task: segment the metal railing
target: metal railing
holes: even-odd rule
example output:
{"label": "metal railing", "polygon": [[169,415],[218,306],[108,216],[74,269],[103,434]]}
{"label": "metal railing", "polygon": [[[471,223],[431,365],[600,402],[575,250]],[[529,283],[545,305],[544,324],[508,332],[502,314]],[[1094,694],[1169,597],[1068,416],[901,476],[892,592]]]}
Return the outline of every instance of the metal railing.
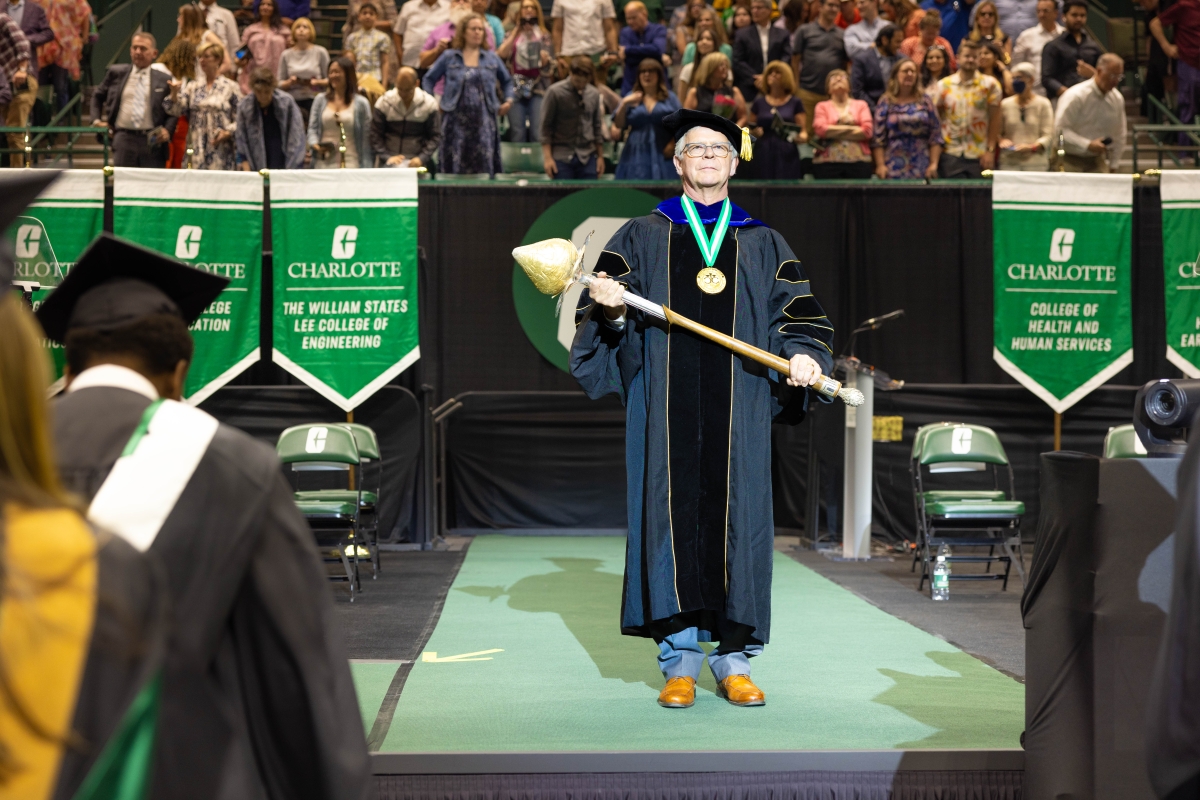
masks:
{"label": "metal railing", "polygon": [[[28,166],[39,162],[46,156],[54,156],[48,163],[57,164],[65,155],[68,166],[73,167],[76,155],[102,155],[104,167],[111,163],[111,136],[107,127],[75,126],[47,126],[43,127],[0,127],[0,146],[0,153],[24,156]],[[100,151],[91,145],[86,150],[76,147],[84,136],[99,136]],[[20,147],[8,146],[8,135],[22,135],[23,143]],[[61,134],[66,134],[66,141],[60,144],[52,140]]]}
{"label": "metal railing", "polygon": [[[1183,153],[1191,153],[1193,162],[1200,166],[1200,118],[1195,119],[1192,124],[1185,124],[1155,96],[1147,95],[1152,109],[1157,112],[1157,116],[1167,121],[1158,124],[1136,125],[1131,126],[1133,158],[1133,171],[1138,172],[1139,152],[1149,151],[1156,156],[1157,168],[1162,170],[1165,155],[1178,167],[1184,166],[1178,154]],[[1144,133],[1153,141],[1152,145],[1139,144],[1138,138],[1140,133]],[[1180,133],[1186,137],[1192,144],[1179,144]],[[1167,138],[1174,138],[1175,142],[1168,142]]]}

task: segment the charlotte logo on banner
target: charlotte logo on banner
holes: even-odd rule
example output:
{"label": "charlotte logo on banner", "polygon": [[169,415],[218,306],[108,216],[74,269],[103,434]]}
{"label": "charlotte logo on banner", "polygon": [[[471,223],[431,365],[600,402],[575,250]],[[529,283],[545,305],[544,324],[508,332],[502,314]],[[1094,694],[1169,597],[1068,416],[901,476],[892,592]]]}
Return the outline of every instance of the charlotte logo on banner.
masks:
{"label": "charlotte logo on banner", "polygon": [[1163,232],[1167,358],[1189,378],[1200,378],[1200,269],[1197,265],[1200,260],[1200,171],[1170,171],[1163,171],[1160,181]]}
{"label": "charlotte logo on banner", "polygon": [[197,405],[260,359],[260,318],[263,178],[249,172],[116,168],[114,175],[114,234],[231,280],[228,286],[190,328],[196,348],[183,392],[187,401]]}
{"label": "charlotte logo on banner", "polygon": [[420,358],[417,301],[417,180],[415,170],[272,171],[270,178],[274,276],[274,361],[345,411],[352,410]]}
{"label": "charlotte logo on banner", "polygon": [[[15,257],[15,276],[18,281],[35,282],[46,288],[33,292],[33,304],[36,309],[70,270],[79,256],[101,231],[103,222],[104,178],[102,171],[98,170],[65,170],[13,223],[7,232]],[[44,344],[51,357],[56,379],[61,378],[65,364],[65,353],[61,345],[44,340]]]}
{"label": "charlotte logo on banner", "polygon": [[[585,257],[584,272],[593,271],[601,250],[621,226],[631,218],[651,213],[659,202],[658,198],[639,190],[606,187],[577,191],[554,203],[535,220],[521,241],[523,245],[551,238],[569,239],[578,247],[582,246],[589,232],[594,232]],[[523,270],[514,261],[512,282],[513,302],[519,320],[528,339],[545,358],[565,372],[569,372],[569,352],[575,331],[575,309],[583,287],[580,283],[569,287],[563,300],[561,315],[555,316],[557,299],[538,292]]]}
{"label": "charlotte logo on banner", "polygon": [[994,360],[1009,374],[1060,414],[1133,361],[1130,289],[1132,176],[997,171],[993,177],[994,265]]}

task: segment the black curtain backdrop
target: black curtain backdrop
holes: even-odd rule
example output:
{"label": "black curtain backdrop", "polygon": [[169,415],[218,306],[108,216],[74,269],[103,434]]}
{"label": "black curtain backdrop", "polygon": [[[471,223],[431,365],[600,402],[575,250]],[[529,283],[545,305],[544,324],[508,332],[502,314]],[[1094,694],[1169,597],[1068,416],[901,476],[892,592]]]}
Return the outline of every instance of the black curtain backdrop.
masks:
{"label": "black curtain backdrop", "polygon": [[[375,431],[380,445],[383,471],[379,507],[379,535],[381,542],[416,538],[412,535],[418,528],[417,489],[419,485],[421,438],[421,412],[416,398],[404,388],[389,386],[383,388],[355,410],[354,421],[367,425]],[[202,403],[200,407],[222,422],[238,428],[274,447],[283,429],[297,424],[346,422],[346,413],[307,387],[236,386],[223,388]],[[346,487],[346,473],[304,473],[304,489]],[[317,485],[318,475],[333,483]],[[370,466],[367,475],[373,482],[375,466]]]}

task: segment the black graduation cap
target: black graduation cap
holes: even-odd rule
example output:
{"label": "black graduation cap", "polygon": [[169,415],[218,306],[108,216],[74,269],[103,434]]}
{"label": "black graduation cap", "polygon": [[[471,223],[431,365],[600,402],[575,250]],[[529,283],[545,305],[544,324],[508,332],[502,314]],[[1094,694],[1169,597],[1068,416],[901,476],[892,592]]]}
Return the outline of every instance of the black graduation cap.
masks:
{"label": "black graduation cap", "polygon": [[678,142],[692,127],[704,127],[723,133],[738,153],[742,161],[751,160],[753,154],[752,147],[753,138],[747,128],[740,127],[730,119],[709,112],[687,109],[679,109],[663,118],[662,125]]}
{"label": "black graduation cap", "polygon": [[[0,231],[6,230],[25,210],[30,203],[51,183],[59,176],[61,170],[25,169],[2,170],[4,174],[0,175]],[[7,238],[0,242],[0,287],[8,287],[15,277],[14,255]]]}
{"label": "black graduation cap", "polygon": [[63,281],[39,307],[37,316],[48,338],[62,344],[69,329],[111,330],[155,314],[175,314],[191,325],[228,284],[229,280],[192,267],[104,232],[85,251]]}

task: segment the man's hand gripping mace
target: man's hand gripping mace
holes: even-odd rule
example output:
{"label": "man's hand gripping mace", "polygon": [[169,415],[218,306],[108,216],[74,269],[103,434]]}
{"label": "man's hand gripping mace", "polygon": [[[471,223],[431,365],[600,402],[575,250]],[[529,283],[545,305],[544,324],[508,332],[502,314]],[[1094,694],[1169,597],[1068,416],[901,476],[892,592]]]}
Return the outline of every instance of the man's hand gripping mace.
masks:
{"label": "man's hand gripping mace", "polygon": [[[575,282],[588,287],[597,276],[583,273],[582,264],[590,233],[581,248],[577,250],[572,242],[564,239],[550,239],[513,249],[513,256],[539,291],[545,294],[559,297],[559,312],[564,292]],[[722,345],[734,352],[773,369],[784,376],[790,375],[790,361],[703,325],[625,289],[622,296],[624,304]],[[827,397],[840,399],[849,406],[860,406],[864,401],[863,394],[858,389],[843,387],[841,383],[822,374],[810,388]]]}

